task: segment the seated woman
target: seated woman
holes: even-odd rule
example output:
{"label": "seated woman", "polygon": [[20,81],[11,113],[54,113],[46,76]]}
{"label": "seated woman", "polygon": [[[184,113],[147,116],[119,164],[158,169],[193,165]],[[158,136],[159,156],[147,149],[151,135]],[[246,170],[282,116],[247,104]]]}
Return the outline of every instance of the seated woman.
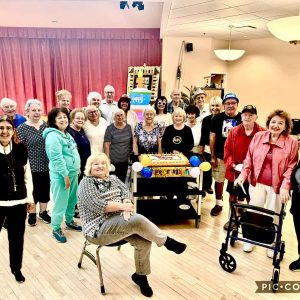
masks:
{"label": "seated woman", "polygon": [[159,246],[164,246],[169,250],[179,254],[183,252],[186,248],[185,244],[178,242],[169,237],[154,224],[143,216],[134,212],[134,207],[129,198],[129,192],[125,184],[114,175],[109,175],[110,163],[105,153],[91,155],[88,159],[85,171],[86,176],[81,180],[78,190],[78,203],[84,234],[96,244],[107,245],[123,240],[128,241],[135,249],[135,260],[136,272],[132,275],[132,279],[140,288],[141,292],[144,296],[151,297],[153,292],[148,283],[146,275],[150,274],[150,253],[152,241]]}

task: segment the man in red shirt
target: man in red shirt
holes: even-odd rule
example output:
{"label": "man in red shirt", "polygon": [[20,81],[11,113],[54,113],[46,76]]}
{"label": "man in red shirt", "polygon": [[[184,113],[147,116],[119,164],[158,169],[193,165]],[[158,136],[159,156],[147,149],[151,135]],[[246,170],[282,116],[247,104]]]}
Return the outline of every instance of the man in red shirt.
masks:
{"label": "man in red shirt", "polygon": [[[227,191],[230,195],[229,200],[231,204],[234,199],[235,193],[239,200],[244,200],[245,197],[249,201],[250,199],[248,191],[249,184],[247,181],[244,183],[245,195],[241,189],[234,191],[234,181],[239,174],[240,173],[236,170],[240,168],[246,156],[250,143],[254,135],[259,131],[265,130],[256,123],[257,117],[257,111],[255,106],[251,105],[247,105],[243,108],[241,117],[242,123],[231,130],[225,143],[224,150],[224,162],[226,166],[225,178],[228,180]],[[224,229],[227,230],[229,221],[224,225]]]}

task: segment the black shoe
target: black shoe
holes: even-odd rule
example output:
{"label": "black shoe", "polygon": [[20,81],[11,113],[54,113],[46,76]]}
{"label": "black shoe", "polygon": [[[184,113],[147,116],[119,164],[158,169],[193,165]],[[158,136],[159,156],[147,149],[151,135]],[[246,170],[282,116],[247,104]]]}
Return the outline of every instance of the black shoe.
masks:
{"label": "black shoe", "polygon": [[210,188],[205,191],[209,194],[213,194],[213,192],[212,188]]}
{"label": "black shoe", "polygon": [[164,245],[167,249],[176,253],[176,254],[180,254],[184,252],[187,246],[186,244],[182,243],[179,242],[169,237],[167,237],[167,239]]}
{"label": "black shoe", "polygon": [[216,205],[212,208],[212,209],[210,213],[212,216],[217,216],[221,213],[222,209],[222,206]]}
{"label": "black shoe", "polygon": [[[223,229],[227,231],[229,227],[229,221],[228,221],[224,224]],[[236,224],[233,222],[232,221],[230,231],[234,229],[236,229]]]}
{"label": "black shoe", "polygon": [[289,265],[289,269],[292,271],[300,271],[300,257],[299,259],[293,262]]}
{"label": "black shoe", "polygon": [[48,211],[42,211],[44,212],[40,212],[39,215],[39,219],[41,219],[44,223],[49,224],[51,223],[51,218],[48,213]]}
{"label": "black shoe", "polygon": [[153,295],[153,291],[151,287],[150,287],[148,283],[147,276],[145,275],[139,275],[135,273],[132,275],[132,279],[140,288],[140,290],[143,295],[147,297],[151,297]]}
{"label": "black shoe", "polygon": [[25,278],[21,272],[20,270],[16,271],[12,271],[13,276],[14,275],[17,282],[21,283],[25,282]]}
{"label": "black shoe", "polygon": [[28,218],[28,224],[31,226],[36,226],[36,213],[29,213]]}

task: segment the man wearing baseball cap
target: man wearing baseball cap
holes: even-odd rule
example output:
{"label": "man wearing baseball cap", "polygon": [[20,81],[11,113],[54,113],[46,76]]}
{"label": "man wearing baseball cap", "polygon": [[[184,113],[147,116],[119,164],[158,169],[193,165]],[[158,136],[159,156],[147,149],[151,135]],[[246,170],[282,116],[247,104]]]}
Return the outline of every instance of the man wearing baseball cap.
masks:
{"label": "man wearing baseball cap", "polygon": [[[257,110],[255,106],[251,105],[246,105],[243,109],[241,115],[242,123],[231,130],[227,139],[226,140],[224,148],[224,162],[226,166],[226,170],[225,177],[228,181],[227,188],[226,190],[229,194],[229,202],[231,206],[236,197],[239,201],[243,201],[246,197],[247,202],[249,202],[250,198],[248,190],[249,184],[246,180],[243,185],[244,190],[240,188],[234,189],[234,181],[240,173],[243,162],[245,160],[250,143],[255,134],[259,131],[266,130],[256,123],[257,117]],[[226,231],[228,229],[229,221],[223,226]],[[239,214],[238,210],[236,214]]]}
{"label": "man wearing baseball cap", "polygon": [[239,100],[235,93],[227,93],[224,97],[222,103],[224,106],[224,112],[221,113],[215,116],[212,120],[210,132],[210,145],[211,155],[212,175],[215,181],[215,186],[216,204],[211,211],[211,216],[216,216],[220,214],[222,210],[223,204],[223,187],[225,179],[225,172],[226,168],[224,162],[224,148],[225,142],[231,129],[241,123],[241,114],[238,110],[238,106]]}

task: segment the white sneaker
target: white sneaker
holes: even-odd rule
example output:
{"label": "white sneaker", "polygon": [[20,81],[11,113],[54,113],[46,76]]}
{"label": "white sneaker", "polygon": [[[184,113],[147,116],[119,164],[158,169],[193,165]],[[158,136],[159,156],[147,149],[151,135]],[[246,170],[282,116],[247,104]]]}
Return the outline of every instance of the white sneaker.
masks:
{"label": "white sneaker", "polygon": [[254,247],[254,245],[250,243],[245,242],[243,246],[243,251],[248,253],[252,252],[252,251]]}

